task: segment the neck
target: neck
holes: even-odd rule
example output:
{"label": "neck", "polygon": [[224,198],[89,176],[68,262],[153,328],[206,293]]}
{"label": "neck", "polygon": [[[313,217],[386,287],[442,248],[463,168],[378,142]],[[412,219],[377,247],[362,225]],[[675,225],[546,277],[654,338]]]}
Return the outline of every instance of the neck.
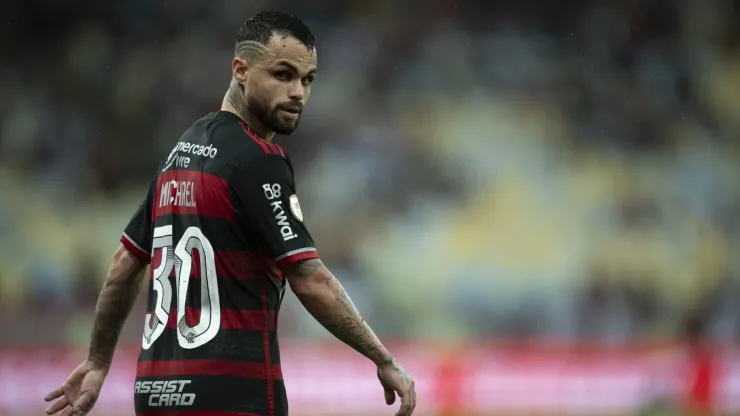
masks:
{"label": "neck", "polygon": [[247,110],[246,103],[240,90],[237,83],[233,82],[226,94],[222,102],[221,111],[231,112],[246,122],[252,130],[253,130],[258,134],[266,141],[270,142],[274,136],[274,132],[271,131],[266,127],[255,117]]}

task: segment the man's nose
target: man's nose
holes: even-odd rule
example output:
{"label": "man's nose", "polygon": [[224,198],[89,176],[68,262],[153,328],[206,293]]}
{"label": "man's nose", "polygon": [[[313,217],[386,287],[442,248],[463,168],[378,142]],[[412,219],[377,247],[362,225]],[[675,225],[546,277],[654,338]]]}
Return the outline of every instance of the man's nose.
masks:
{"label": "man's nose", "polygon": [[288,94],[289,98],[293,101],[298,101],[302,102],[305,96],[305,88],[301,80],[299,79],[290,84],[290,88]]}

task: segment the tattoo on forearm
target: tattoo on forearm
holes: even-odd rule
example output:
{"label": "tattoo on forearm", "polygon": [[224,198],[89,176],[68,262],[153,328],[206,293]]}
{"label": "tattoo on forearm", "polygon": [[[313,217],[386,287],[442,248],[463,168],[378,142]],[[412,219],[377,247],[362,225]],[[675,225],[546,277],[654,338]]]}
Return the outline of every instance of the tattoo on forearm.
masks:
{"label": "tattoo on forearm", "polygon": [[323,294],[319,296],[302,297],[301,300],[308,311],[333,335],[363,355],[379,364],[392,361],[391,357],[376,335],[364,320],[344,289],[328,270],[323,269],[323,264],[319,259],[299,262],[289,266],[285,271],[286,275],[301,279],[309,278],[316,273],[321,273],[312,278],[325,283]]}
{"label": "tattoo on forearm", "polygon": [[110,366],[118,339],[123,325],[134,304],[141,285],[140,279],[123,279],[121,280],[113,280],[106,283],[102,290],[97,304],[88,359],[101,365]]}
{"label": "tattoo on forearm", "polygon": [[383,357],[387,354],[380,341],[369,326],[362,317],[347,294],[344,290],[340,290],[335,299],[337,303],[342,306],[337,309],[350,312],[348,313],[336,313],[328,316],[324,323],[325,328],[336,337],[363,355],[375,361],[389,361],[390,357]]}

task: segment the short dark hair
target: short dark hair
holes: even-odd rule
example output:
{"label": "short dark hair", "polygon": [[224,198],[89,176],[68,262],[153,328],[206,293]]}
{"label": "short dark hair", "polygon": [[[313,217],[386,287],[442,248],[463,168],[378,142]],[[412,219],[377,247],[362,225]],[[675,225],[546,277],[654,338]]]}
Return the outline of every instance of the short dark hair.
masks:
{"label": "short dark hair", "polygon": [[263,45],[267,44],[274,33],[282,35],[288,35],[294,37],[310,49],[315,48],[315,38],[311,31],[299,18],[292,14],[272,11],[262,11],[253,17],[245,21],[238,33],[236,44],[246,41],[255,41]]}

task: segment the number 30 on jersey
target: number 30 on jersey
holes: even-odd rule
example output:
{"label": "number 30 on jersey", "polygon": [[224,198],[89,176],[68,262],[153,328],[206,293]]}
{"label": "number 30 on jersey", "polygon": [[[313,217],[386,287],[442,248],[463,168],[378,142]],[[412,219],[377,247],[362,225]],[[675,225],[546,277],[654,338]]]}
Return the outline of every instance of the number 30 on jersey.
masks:
{"label": "number 30 on jersey", "polygon": [[[146,315],[142,345],[144,349],[149,349],[165,330],[171,311],[173,288],[168,279],[174,267],[177,295],[177,337],[179,346],[186,349],[192,349],[203,345],[213,339],[219,331],[221,318],[214,249],[209,241],[198,227],[189,227],[178,242],[174,245],[172,226],[162,226],[154,228],[152,249],[162,249],[160,265],[153,271],[153,288],[156,299],[154,310]],[[201,300],[200,321],[192,328],[187,324],[185,316],[187,295],[193,264],[193,250],[197,250],[200,256],[200,278]]]}

